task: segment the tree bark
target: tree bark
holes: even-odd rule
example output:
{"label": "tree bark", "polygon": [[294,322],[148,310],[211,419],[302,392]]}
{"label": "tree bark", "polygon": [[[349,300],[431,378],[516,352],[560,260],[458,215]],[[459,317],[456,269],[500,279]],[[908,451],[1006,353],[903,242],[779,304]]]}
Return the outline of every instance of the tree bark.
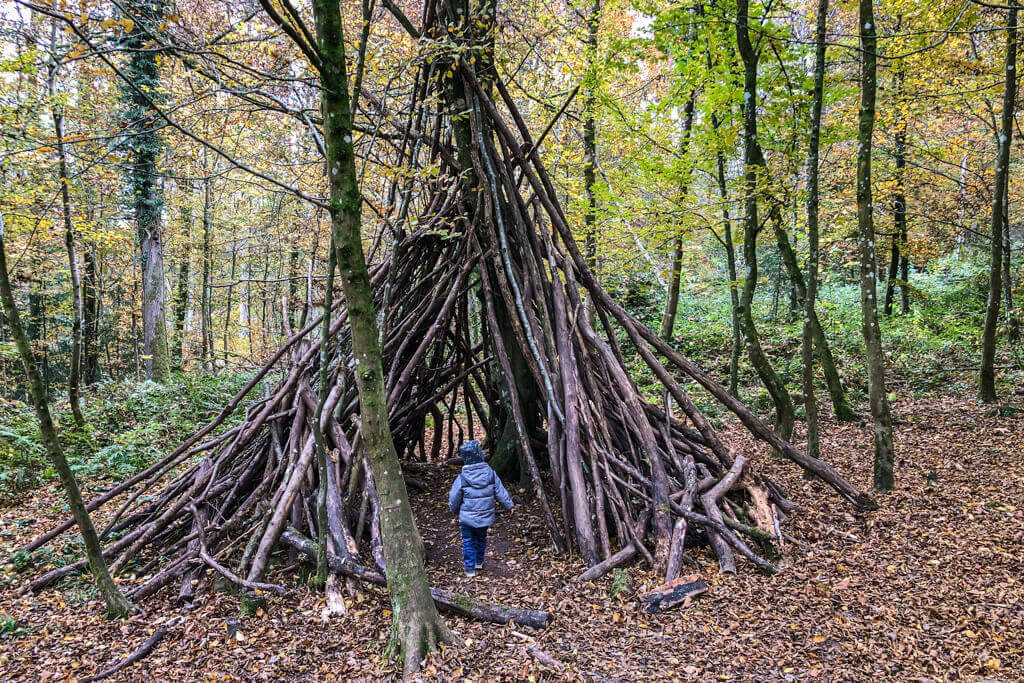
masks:
{"label": "tree bark", "polygon": [[875,119],[877,42],[872,0],[860,0],[859,14],[861,53],[861,104],[859,118],[857,166],[857,204],[860,239],[860,275],[862,331],[865,342],[870,406],[873,419],[874,451],[873,483],[875,491],[888,491],[894,487],[894,453],[892,419],[885,386],[884,361],[877,311],[877,268],[874,243],[875,235],[873,216],[871,179],[872,138]]}
{"label": "tree bark", "polygon": [[419,670],[422,657],[452,637],[437,611],[418,549],[421,543],[412,514],[405,483],[390,431],[377,324],[369,278],[361,240],[361,200],[352,141],[353,134],[340,7],[330,0],[314,0],[313,9],[322,64],[320,71],[322,104],[329,184],[331,225],[339,275],[349,317],[352,349],[360,408],[362,445],[369,460],[377,490],[388,587],[391,599],[394,626],[393,641],[400,650],[407,674]]}
{"label": "tree bark", "polygon": [[[672,262],[669,285],[660,331],[660,337],[666,341],[671,341],[678,308],[681,274],[684,231],[680,225],[673,240]],[[681,138],[679,156],[685,166],[694,116],[695,94],[692,90],[684,108],[683,129]],[[686,174],[681,186],[680,201],[685,201],[688,194],[689,174]]]}
{"label": "tree bark", "polygon": [[1003,106],[991,219],[989,287],[982,341],[982,355],[979,382],[979,396],[983,402],[994,403],[998,399],[995,387],[995,357],[1000,305],[1002,296],[1003,223],[1009,175],[1010,152],[1013,128],[1016,93],[1016,43],[1018,10],[1016,4],[1011,4],[1008,11]]}
{"label": "tree bark", "polygon": [[910,313],[909,287],[909,258],[907,252],[908,236],[904,225],[904,231],[902,235],[902,241],[903,247],[901,253],[899,278],[902,284],[900,288],[901,312],[904,316]]}
{"label": "tree bark", "polygon": [[[594,272],[598,273],[597,252],[597,200],[595,192],[597,155],[597,132],[595,115],[597,82],[598,82],[597,68],[598,34],[602,0],[594,0],[591,11],[586,20],[587,34],[585,49],[587,54],[588,70],[585,85],[584,121],[583,130],[584,164],[584,189],[586,200],[584,223],[585,254],[589,265]],[[587,315],[593,327],[596,318],[596,312],[590,297],[587,297]]]}
{"label": "tree bark", "polygon": [[59,179],[61,186],[61,197],[65,245],[68,260],[72,292],[72,326],[71,355],[68,384],[69,402],[76,427],[81,428],[85,426],[85,419],[81,409],[80,391],[82,356],[83,305],[81,280],[71,213],[71,206],[66,146],[64,142],[63,112],[55,107],[52,113],[54,122],[59,165]]}
{"label": "tree bark", "polygon": [[188,306],[189,275],[190,267],[192,224],[192,214],[188,196],[190,186],[186,184],[186,192],[182,214],[182,219],[185,238],[183,242],[183,252],[180,257],[176,293],[174,307],[174,320],[175,336],[173,356],[173,368],[179,372],[183,369],[184,361],[184,349],[185,323]]}
{"label": "tree bark", "polygon": [[[501,282],[510,278],[507,273],[499,273],[491,260],[485,259],[481,265],[487,281],[493,284],[496,296],[491,297],[495,315],[492,335],[501,337],[502,346],[508,353],[514,383],[509,382],[499,362],[494,372],[498,386],[498,395],[492,407],[495,439],[490,462],[500,476],[525,478],[530,468],[520,438],[521,428],[528,436],[541,431],[543,418],[547,411],[543,396],[519,337],[525,326],[506,296],[499,295]],[[509,244],[506,250],[493,235],[494,229],[487,222],[484,209],[483,192],[487,191],[486,180],[478,176],[474,162],[474,132],[466,112],[471,108],[471,97],[458,77],[444,80],[443,95],[449,112],[459,166],[462,170],[460,187],[465,216],[473,216],[473,231],[484,250],[502,250],[509,262],[518,259],[516,250],[530,248],[525,245]],[[451,0],[445,5],[443,25],[468,46],[473,44],[477,54],[473,67],[483,87],[490,89],[494,81],[493,34],[488,31],[496,15],[496,0],[473,4],[465,0]],[[481,137],[489,144],[493,137],[486,119],[481,122]],[[519,418],[515,416],[513,392],[517,395]],[[498,358],[497,343],[492,339],[489,344]]]}
{"label": "tree bark", "polygon": [[897,130],[894,137],[895,183],[893,204],[894,228],[891,244],[889,265],[884,306],[884,312],[887,317],[893,314],[894,288],[899,284],[902,300],[908,300],[906,293],[907,284],[905,280],[897,282],[901,265],[906,259],[905,253],[908,230],[907,225],[907,210],[905,190],[906,148],[907,123],[902,97],[905,74],[902,67],[897,71],[896,86],[897,114],[899,118],[897,124]]}
{"label": "tree bark", "polygon": [[[738,277],[737,273],[735,247],[733,239],[732,223],[729,211],[729,201],[726,181],[725,158],[720,146],[716,151],[716,176],[719,193],[722,204],[723,242],[726,256],[731,306],[732,342],[730,357],[728,392],[738,398],[738,365],[742,346],[740,325],[738,313],[739,305]],[[717,132],[720,123],[716,115],[712,115],[712,126]],[[712,66],[710,53],[708,53],[708,68]]]}
{"label": "tree bark", "polygon": [[826,66],[826,53],[828,0],[819,0],[817,14],[813,93],[812,97],[811,124],[807,165],[808,191],[806,204],[808,239],[808,254],[806,288],[804,296],[801,356],[803,386],[807,428],[807,455],[816,458],[820,457],[819,415],[814,386],[814,327],[811,320],[815,317],[815,302],[817,294],[819,258],[819,157],[821,124],[824,92],[824,73]]}
{"label": "tree bark", "polygon": [[[812,339],[824,375],[836,418],[840,421],[855,421],[859,417],[850,405],[830,347],[816,311],[815,300],[812,296],[809,308],[809,320]],[[792,282],[802,309],[807,307],[807,288],[794,251],[789,242],[787,233],[781,226],[780,216],[776,216],[772,219],[780,255]]]}
{"label": "tree bark", "polygon": [[100,295],[97,258],[94,242],[84,249],[83,258],[84,263],[82,289],[83,308],[82,331],[82,379],[87,386],[100,381],[101,373],[99,354],[99,331]]}
{"label": "tree bark", "polygon": [[757,256],[757,239],[760,228],[758,216],[758,189],[759,169],[763,168],[763,158],[757,138],[757,76],[759,59],[749,38],[749,0],[738,0],[736,29],[737,43],[744,67],[743,144],[745,174],[744,183],[744,239],[743,250],[746,269],[739,306],[737,311],[748,357],[773,401],[776,414],[776,432],[787,442],[792,435],[794,415],[793,403],[788,391],[761,346],[752,311],[753,299],[758,277]]}
{"label": "tree bark", "polygon": [[1004,237],[1002,262],[1003,266],[1002,280],[1004,296],[1005,315],[1008,339],[1016,342],[1019,338],[1019,323],[1013,303],[1012,254],[1012,240],[1009,216],[1010,211],[1009,198],[1009,183],[1007,183],[1003,209],[1003,233]]}
{"label": "tree bark", "polygon": [[35,359],[27,337],[22,328],[8,275],[3,217],[0,213],[0,301],[7,324],[10,329],[23,364],[34,409],[39,423],[41,436],[48,458],[57,472],[73,515],[81,532],[89,565],[105,603],[108,617],[123,617],[133,610],[133,606],[121,593],[113,581],[102,554],[102,548],[90,516],[84,504],[79,486],[62,450],[49,409],[44,385],[35,365]]}
{"label": "tree bark", "polygon": [[203,182],[204,192],[203,213],[202,220],[203,228],[202,251],[202,286],[200,308],[201,346],[201,357],[204,370],[212,370],[214,365],[213,350],[212,307],[212,264],[213,217],[212,178],[206,177]]}
{"label": "tree bark", "polygon": [[131,148],[130,179],[139,248],[142,296],[143,355],[146,378],[159,382],[167,380],[170,369],[169,349],[166,326],[166,298],[164,282],[164,255],[162,225],[163,200],[157,165],[163,151],[163,142],[158,131],[160,121],[151,103],[159,98],[159,50],[143,49],[160,18],[163,5],[137,1],[130,3],[132,12],[139,18],[125,42],[131,56],[127,71],[135,87],[126,89]]}
{"label": "tree bark", "polygon": [[[226,308],[224,319],[222,338],[222,345],[223,361],[224,367],[227,367],[229,360],[229,332],[233,302],[234,284],[236,276],[237,258],[237,253],[238,249],[237,240],[233,239],[231,243],[231,262],[229,278],[226,297]],[[305,323],[305,315],[302,322]]]}

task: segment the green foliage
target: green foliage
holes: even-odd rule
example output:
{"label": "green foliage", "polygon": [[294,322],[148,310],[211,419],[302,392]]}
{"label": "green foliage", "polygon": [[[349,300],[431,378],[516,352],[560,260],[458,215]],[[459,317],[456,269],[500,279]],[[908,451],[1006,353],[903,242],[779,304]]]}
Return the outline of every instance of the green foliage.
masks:
{"label": "green foliage", "polygon": [[256,616],[259,611],[266,608],[267,602],[264,596],[249,592],[245,592],[241,594],[239,606],[240,614],[244,617],[249,617]]}
{"label": "green foliage", "polygon": [[30,633],[33,629],[23,628],[18,626],[14,618],[4,614],[0,614],[0,637],[6,637],[13,638]]}
{"label": "green foliage", "polygon": [[[898,288],[894,296],[893,316],[879,315],[887,364],[899,387],[920,395],[931,392],[974,390],[978,354],[987,288],[987,263],[985,253],[968,253],[933,260],[926,272],[910,272],[911,314],[901,315]],[[707,273],[696,282],[682,284],[673,345],[723,383],[727,382],[732,335],[728,282]],[[866,383],[858,283],[834,273],[822,284],[817,310],[852,401],[865,399]],[[795,396],[799,394],[801,317],[788,315],[788,283],[782,283],[776,317],[774,271],[767,268],[766,282],[760,289],[754,308],[762,345]],[[664,292],[653,282],[629,281],[630,309],[650,320],[664,304]],[[769,396],[750,369],[745,352],[740,357],[741,398],[760,414],[769,414],[773,407]],[[654,379],[638,357],[626,358],[640,388],[657,388]],[[722,412],[721,405],[693,386],[693,398],[712,420]],[[1008,373],[1005,382],[1024,372],[1024,366],[1010,358],[1017,367]],[[885,282],[879,284],[879,299],[884,302]],[[625,343],[624,350],[628,357],[635,352]],[[660,402],[661,398],[652,394],[649,399]],[[818,398],[827,397],[823,386]],[[1022,282],[1019,272],[1013,281]]]}
{"label": "green foliage", "polygon": [[[894,316],[880,316],[884,349],[892,375],[903,380],[907,388],[919,393],[941,390],[958,391],[974,386],[987,285],[987,265],[982,256],[968,254],[959,258],[945,257],[932,262],[927,272],[911,273],[911,314],[900,315],[898,300],[894,302]],[[847,382],[856,387],[864,384],[862,364],[863,344],[860,332],[859,291],[854,284],[827,287],[819,304],[819,310]],[[884,300],[884,283],[879,284],[879,299]],[[796,336],[798,329],[794,324],[792,335]]]}
{"label": "green foliage", "polygon": [[613,569],[612,583],[610,591],[610,597],[615,598],[622,596],[627,596],[635,589],[634,581],[631,575],[626,571],[620,568]]}
{"label": "green foliage", "polygon": [[[70,464],[78,477],[118,482],[141,469],[192,434],[214,416],[247,379],[246,375],[226,373],[218,376],[201,374],[176,376],[175,381],[165,384],[125,382],[104,382],[84,397],[84,409],[87,425],[84,430],[75,430],[66,404],[58,405],[57,418],[62,425],[61,437]],[[11,400],[0,414],[0,502],[9,500],[44,482],[56,479],[56,473],[45,458],[34,414],[26,404]]]}

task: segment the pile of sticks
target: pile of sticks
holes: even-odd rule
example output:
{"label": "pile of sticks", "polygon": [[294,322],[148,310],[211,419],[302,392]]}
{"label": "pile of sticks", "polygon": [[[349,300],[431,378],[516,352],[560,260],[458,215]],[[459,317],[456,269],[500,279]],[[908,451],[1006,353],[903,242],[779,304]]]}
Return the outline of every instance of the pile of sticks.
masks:
{"label": "pile of sticks", "polygon": [[[576,549],[591,569],[581,578],[592,579],[638,555],[669,582],[679,576],[688,539],[708,539],[722,571],[735,572],[737,552],[765,572],[776,571],[769,551],[781,535],[779,519],[794,508],[779,488],[756,471],[749,453],[739,453],[724,443],[683,386],[695,382],[732,411],[754,436],[816,476],[859,508],[875,505],[824,462],[809,457],[784,441],[713,379],[632,316],[605,292],[578,248],[556,192],[522,116],[500,78],[484,87],[465,57],[455,57],[445,77],[458,79],[469,100],[468,118],[475,137],[472,171],[482,184],[475,215],[469,215],[449,115],[427,95],[438,66],[423,66],[413,91],[420,94],[400,116],[380,110],[383,139],[395,153],[395,166],[441,172],[399,174],[387,195],[391,203],[370,250],[393,435],[401,457],[436,462],[467,436],[495,437],[495,417],[502,409],[514,419],[521,458],[556,550]],[[373,477],[360,448],[359,407],[344,306],[328,311],[328,330],[322,334],[323,316],[314,319],[291,338],[209,424],[159,462],[88,503],[91,511],[118,501],[103,533],[111,567],[146,577],[130,594],[136,602],[170,586],[187,602],[217,574],[251,591],[282,591],[265,578],[274,553],[308,556],[318,535],[317,492],[326,487],[326,536],[333,570],[360,579],[378,583],[384,566]],[[527,424],[516,387],[512,350],[526,359],[545,418],[541,434]],[[642,394],[627,369],[634,353],[663,389],[654,401]],[[25,587],[33,591],[85,566],[82,562],[41,575]],[[24,550],[39,548],[73,525],[69,521],[34,540]],[[329,454],[325,478],[317,466],[317,439]],[[221,426],[244,405],[244,416],[228,430]],[[502,310],[511,325],[511,334],[499,333]],[[495,619],[481,605],[477,617]]]}

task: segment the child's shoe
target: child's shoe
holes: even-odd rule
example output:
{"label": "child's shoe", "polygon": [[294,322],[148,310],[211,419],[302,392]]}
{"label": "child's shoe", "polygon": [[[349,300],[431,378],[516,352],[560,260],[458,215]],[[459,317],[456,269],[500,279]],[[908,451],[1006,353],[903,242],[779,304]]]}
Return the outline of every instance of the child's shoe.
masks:
{"label": "child's shoe", "polygon": [[476,571],[474,570],[466,570],[464,575],[468,578],[472,578],[476,576]]}
{"label": "child's shoe", "polygon": [[482,562],[479,562],[475,563],[475,569],[478,570],[482,569],[483,568],[483,564]]}

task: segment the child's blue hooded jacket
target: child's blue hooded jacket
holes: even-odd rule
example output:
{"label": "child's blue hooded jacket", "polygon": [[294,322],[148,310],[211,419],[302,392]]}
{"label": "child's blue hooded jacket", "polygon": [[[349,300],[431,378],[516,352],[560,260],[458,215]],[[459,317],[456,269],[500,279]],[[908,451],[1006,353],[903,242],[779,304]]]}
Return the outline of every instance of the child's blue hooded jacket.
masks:
{"label": "child's blue hooded jacket", "polygon": [[495,513],[494,502],[496,498],[505,509],[512,509],[514,504],[499,478],[492,468],[483,461],[484,453],[477,441],[470,441],[460,446],[460,453],[463,457],[464,465],[460,474],[453,483],[449,496],[450,511],[459,513],[459,523],[476,528],[489,527],[494,523]]}

